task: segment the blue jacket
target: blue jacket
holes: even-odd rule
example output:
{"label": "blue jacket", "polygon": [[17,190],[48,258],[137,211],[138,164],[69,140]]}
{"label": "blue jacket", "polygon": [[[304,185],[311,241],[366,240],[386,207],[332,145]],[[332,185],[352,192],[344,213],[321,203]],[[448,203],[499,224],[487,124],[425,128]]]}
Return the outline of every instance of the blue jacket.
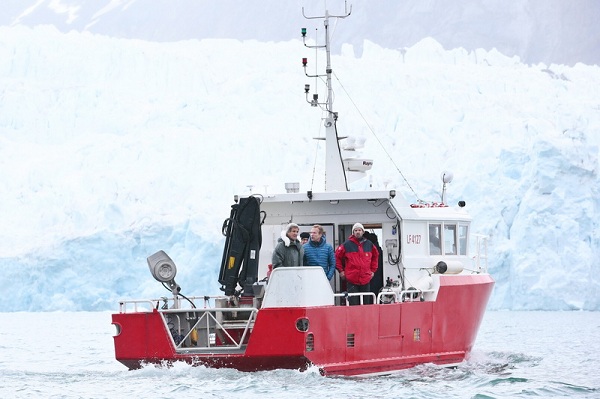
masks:
{"label": "blue jacket", "polygon": [[315,266],[319,265],[323,268],[328,279],[331,280],[335,272],[336,262],[333,247],[326,242],[325,236],[322,236],[320,242],[314,242],[310,239],[304,246],[304,266]]}

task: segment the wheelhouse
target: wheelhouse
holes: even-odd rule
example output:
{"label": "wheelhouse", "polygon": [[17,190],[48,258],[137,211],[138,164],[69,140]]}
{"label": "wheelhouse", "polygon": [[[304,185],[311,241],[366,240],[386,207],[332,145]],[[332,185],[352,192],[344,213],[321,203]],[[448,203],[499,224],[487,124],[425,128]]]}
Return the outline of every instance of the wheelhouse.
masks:
{"label": "wheelhouse", "polygon": [[[452,207],[441,204],[410,204],[393,190],[388,191],[301,193],[291,193],[262,197],[261,209],[265,214],[262,229],[262,244],[259,261],[259,279],[267,275],[273,251],[282,230],[291,222],[298,224],[301,232],[308,231],[316,224],[323,226],[327,242],[333,245],[334,249],[349,237],[354,223],[361,222],[367,231],[376,235],[380,252],[380,261],[381,272],[371,283],[374,293],[385,287],[396,287],[400,290],[410,289],[429,290],[434,283],[428,278],[435,274],[456,274],[473,271],[479,268],[479,252],[473,259],[470,254],[470,230],[471,218],[466,211],[463,203]],[[339,293],[343,289],[336,273],[332,286],[334,292]]]}

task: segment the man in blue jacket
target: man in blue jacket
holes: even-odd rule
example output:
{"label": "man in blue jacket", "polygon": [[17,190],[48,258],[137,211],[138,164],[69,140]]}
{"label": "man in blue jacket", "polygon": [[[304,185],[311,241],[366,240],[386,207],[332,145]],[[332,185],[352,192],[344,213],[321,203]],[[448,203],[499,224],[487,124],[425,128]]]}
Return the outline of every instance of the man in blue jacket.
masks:
{"label": "man in blue jacket", "polygon": [[310,235],[310,239],[304,246],[304,266],[322,266],[328,279],[331,280],[335,272],[336,263],[333,248],[326,240],[323,227],[319,225],[315,225],[311,228]]}

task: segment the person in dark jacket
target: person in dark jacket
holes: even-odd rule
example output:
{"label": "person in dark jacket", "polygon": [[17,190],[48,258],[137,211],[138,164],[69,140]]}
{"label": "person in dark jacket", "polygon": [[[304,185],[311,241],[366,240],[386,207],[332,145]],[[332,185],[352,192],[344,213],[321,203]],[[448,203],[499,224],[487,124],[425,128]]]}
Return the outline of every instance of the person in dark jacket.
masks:
{"label": "person in dark jacket", "polygon": [[[341,278],[346,280],[348,293],[365,292],[370,292],[370,282],[378,268],[378,263],[379,253],[375,245],[370,241],[364,238],[364,228],[362,224],[356,223],[353,227],[351,236],[341,245],[337,249],[335,253],[336,261],[336,267],[338,270]],[[350,304],[355,305],[359,303],[359,297],[350,297]],[[365,303],[372,303],[368,299]]]}
{"label": "person in dark jacket", "polygon": [[306,232],[302,232],[301,234],[300,232],[300,240],[302,245],[306,244],[309,241],[310,237],[310,233]]}
{"label": "person in dark jacket", "polygon": [[320,266],[323,268],[328,280],[331,280],[335,272],[336,263],[333,248],[330,244],[326,242],[326,238],[323,227],[319,225],[315,225],[311,228],[310,235],[310,240],[304,246],[304,266]]}
{"label": "person in dark jacket", "polygon": [[282,233],[274,250],[272,257],[272,263],[273,269],[282,266],[303,266],[304,248],[298,239],[299,227],[296,223],[290,223]]}

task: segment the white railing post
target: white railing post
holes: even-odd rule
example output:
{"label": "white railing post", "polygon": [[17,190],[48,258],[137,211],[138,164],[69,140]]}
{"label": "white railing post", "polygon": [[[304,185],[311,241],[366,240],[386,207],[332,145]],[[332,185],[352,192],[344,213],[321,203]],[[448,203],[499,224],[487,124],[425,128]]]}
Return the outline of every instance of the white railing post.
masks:
{"label": "white railing post", "polygon": [[[478,235],[475,235],[476,239],[476,254],[475,258],[476,262],[476,268],[478,272],[482,272],[487,273],[488,271],[488,265],[487,261],[488,257],[487,250],[487,244],[488,236],[476,234]],[[482,248],[484,253],[482,254]]]}

